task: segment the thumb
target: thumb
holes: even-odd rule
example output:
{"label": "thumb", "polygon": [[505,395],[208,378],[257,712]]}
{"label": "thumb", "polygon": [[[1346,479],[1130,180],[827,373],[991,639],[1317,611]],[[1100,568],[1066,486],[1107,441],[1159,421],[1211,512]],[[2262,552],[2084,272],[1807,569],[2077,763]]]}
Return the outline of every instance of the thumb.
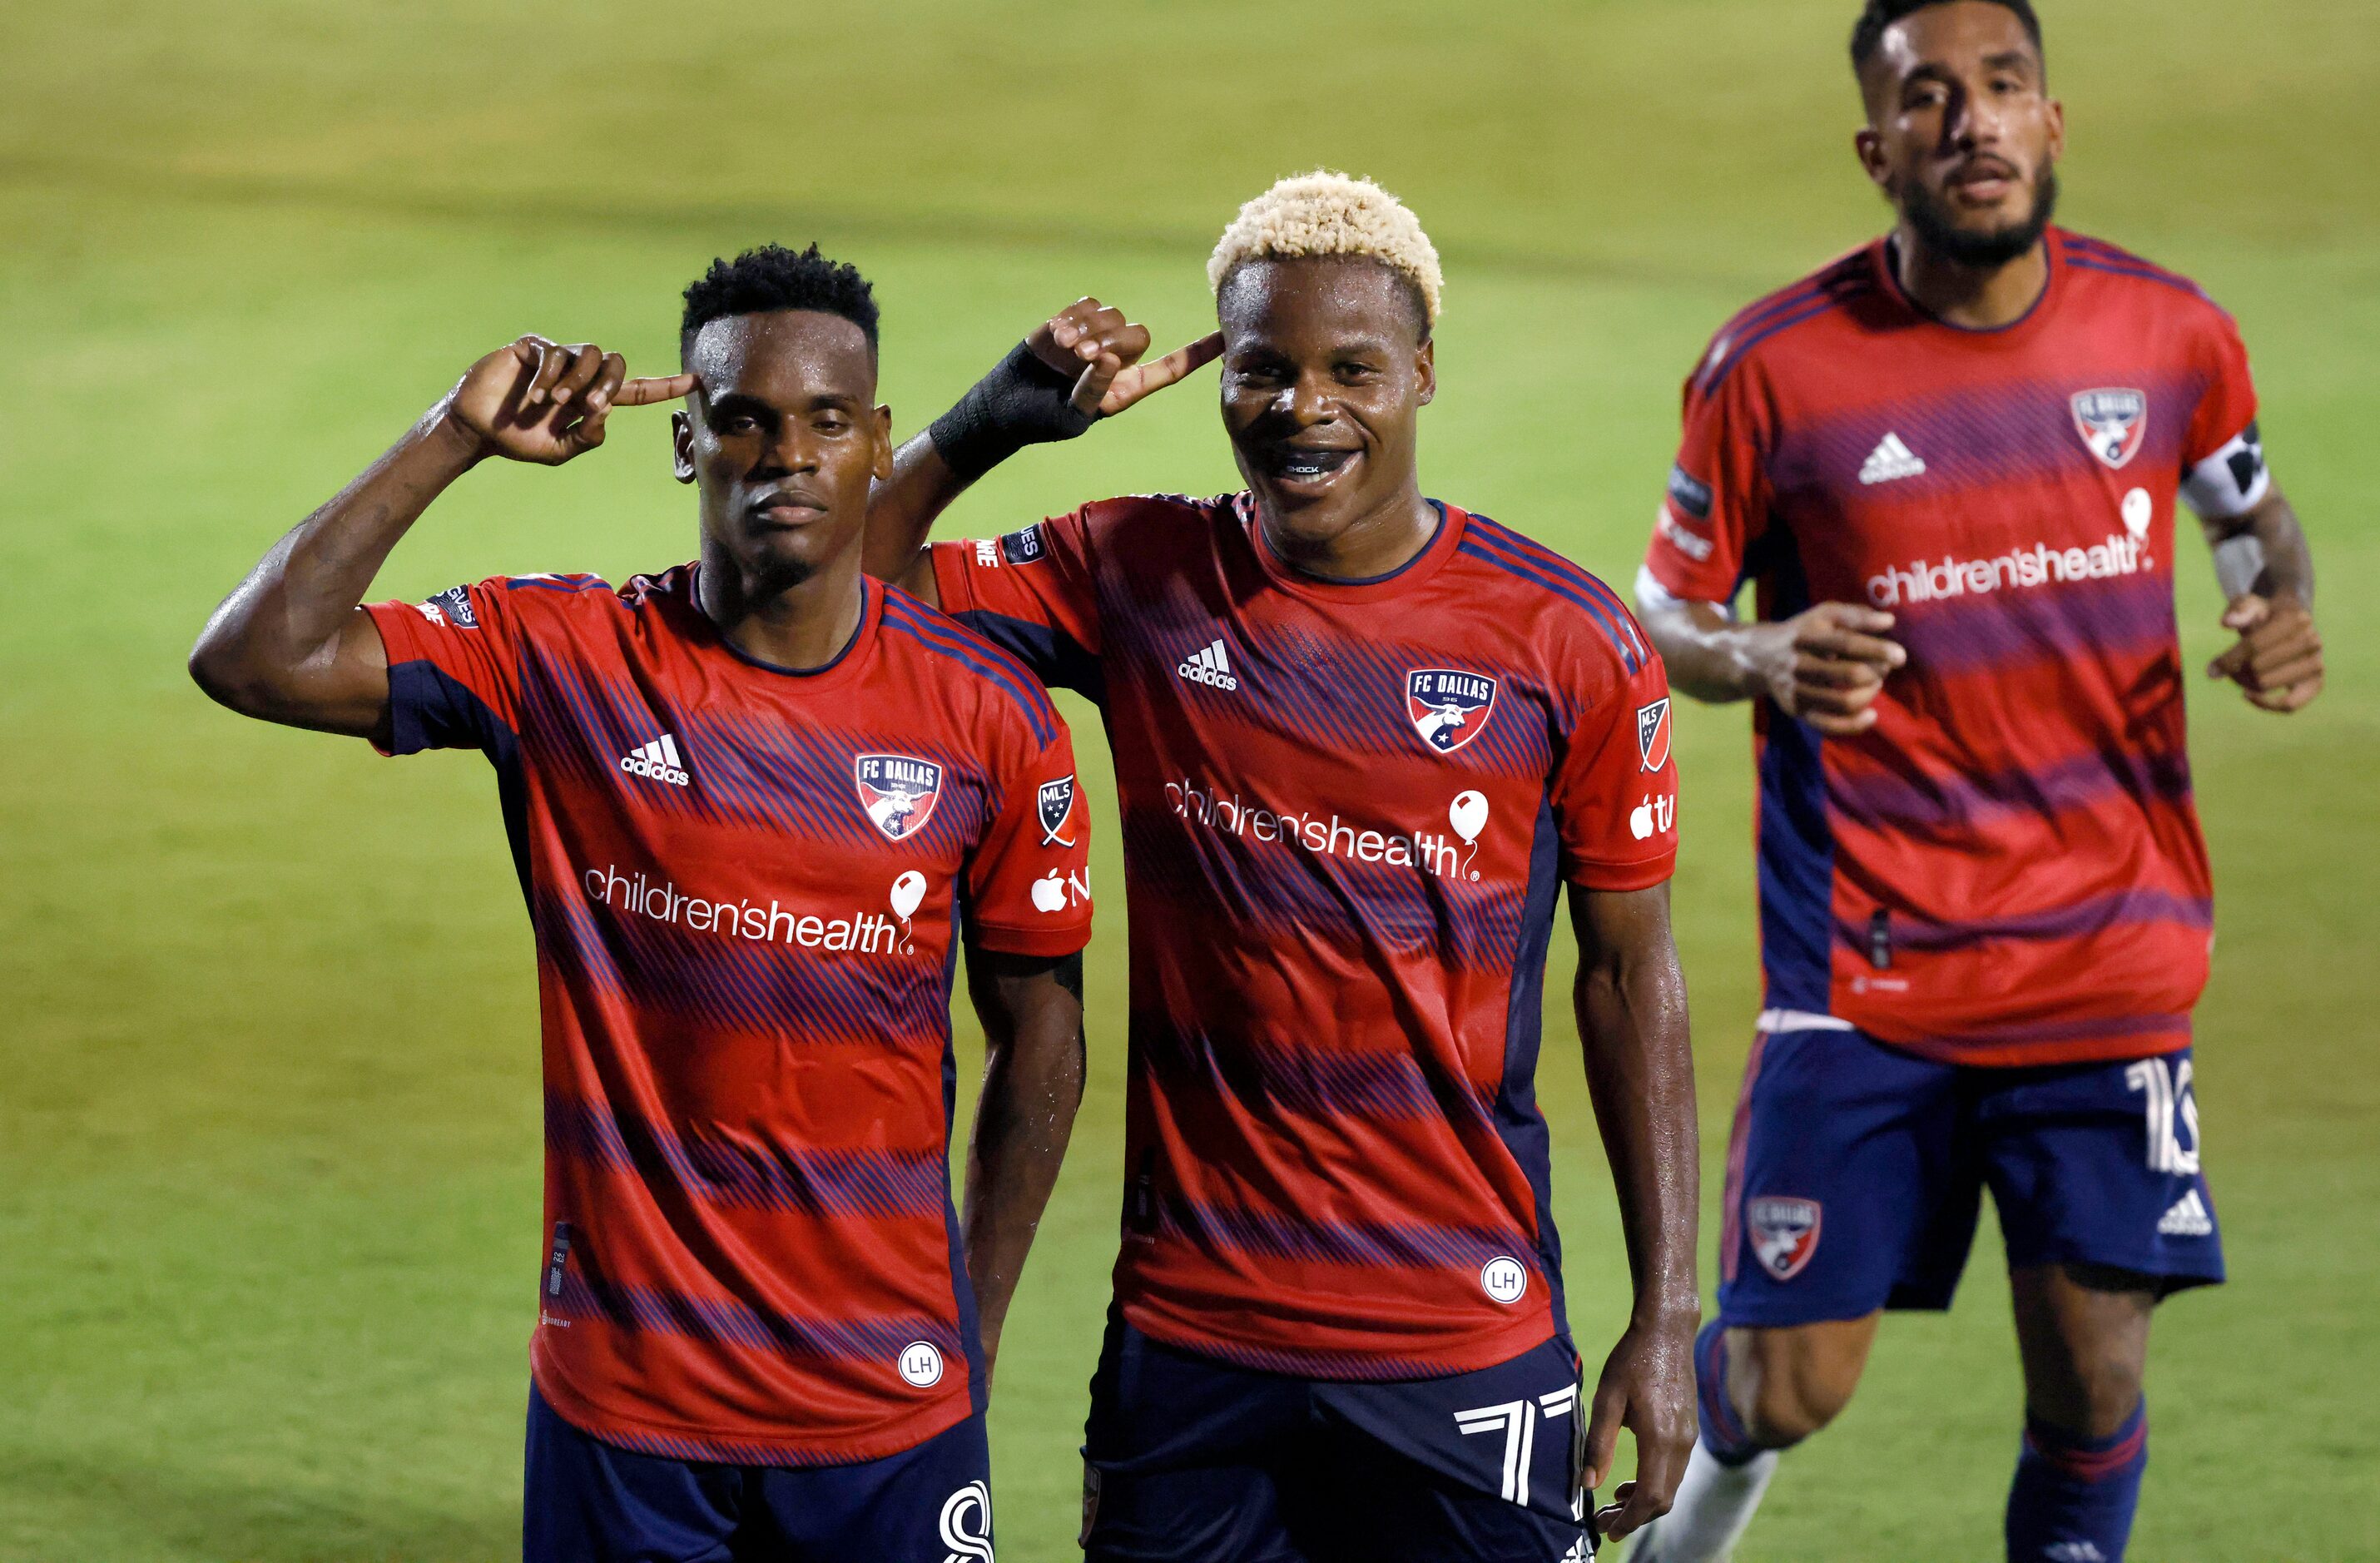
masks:
{"label": "thumb", "polygon": [[2238,678],[2247,663],[2252,649],[2244,638],[2213,660],[2207,666],[2206,677],[2216,680]]}
{"label": "thumb", "polygon": [[1086,367],[1076,381],[1069,399],[1073,409],[1087,418],[1099,417],[1102,401],[1124,367],[1122,359],[1112,352],[1102,352]]}

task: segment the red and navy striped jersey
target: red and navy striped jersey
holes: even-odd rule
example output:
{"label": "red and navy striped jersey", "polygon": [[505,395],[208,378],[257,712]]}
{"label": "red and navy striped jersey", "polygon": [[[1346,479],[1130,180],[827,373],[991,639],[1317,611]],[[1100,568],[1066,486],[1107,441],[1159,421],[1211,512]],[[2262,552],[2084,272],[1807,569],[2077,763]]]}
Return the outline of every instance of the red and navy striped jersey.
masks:
{"label": "red and navy striped jersey", "polygon": [[1101,707],[1116,760],[1131,931],[1131,1038],[1123,1230],[1115,1285],[1124,1318],[1158,1340],[1269,1370],[1342,1379],[1435,1375],[1498,1363],[1545,1341],[1560,1325],[1559,1250],[1548,1207],[1548,1132],[1534,1097],[1545,965],[1560,886],[1630,891],[1665,881],[1675,855],[1675,794],[1664,670],[1625,607],[1588,573],[1509,528],[1446,505],[1433,542],[1402,571],[1368,583],[1329,583],[1298,574],[1273,555],[1245,497],[1110,500],[999,539],[935,546],[932,563],[945,608]]}
{"label": "red and navy striped jersey", "polygon": [[1871,732],[1828,740],[1763,700],[1758,707],[1758,868],[1768,1024],[1850,1024],[1893,1043],[1969,1063],[2021,1065],[2155,1053],[2184,1047],[2207,969],[2212,905],[2207,860],[2192,803],[2172,578],[2177,492],[2206,515],[2239,515],[2267,491],[2246,357],[2233,321],[2193,285],[2101,242],[2053,229],[2046,291],[2028,316],[1999,331],[1963,331],[1929,316],[1901,291],[1884,240],[1744,310],[1721,333],[1685,386],[1685,435],[1641,581],[1647,594],[1727,604],[1752,580],[1761,618],[1780,620],[1824,600],[1888,609],[1910,661],[1887,680]]}
{"label": "red and navy striped jersey", "polygon": [[957,906],[970,939],[990,950],[1057,957],[1083,948],[1091,923],[1085,809],[1076,803],[1070,736],[1041,686],[1015,660],[905,593],[868,582],[859,628],[834,662],[798,673],[752,661],[726,641],[696,602],[691,564],[613,588],[585,576],[504,577],[371,611],[388,651],[395,752],[478,746],[492,758],[536,939],[543,1032],[547,1242],[531,1358],[538,1388],[565,1419],[607,1442],[678,1458],[784,1465],[847,1463],[905,1450],[964,1419],[983,1393],[978,1331],[948,1192],[947,1146],[954,1085],[949,1020]]}

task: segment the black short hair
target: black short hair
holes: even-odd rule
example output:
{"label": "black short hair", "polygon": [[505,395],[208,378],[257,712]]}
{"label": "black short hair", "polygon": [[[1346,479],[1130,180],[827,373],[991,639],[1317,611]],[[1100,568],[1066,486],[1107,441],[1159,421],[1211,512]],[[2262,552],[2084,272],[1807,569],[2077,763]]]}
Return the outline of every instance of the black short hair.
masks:
{"label": "black short hair", "polygon": [[[1876,53],[1886,30],[1912,14],[1951,0],[1868,0],[1851,35],[1851,55],[1855,73],[1862,75]],[[2013,12],[2022,22],[2037,53],[2046,58],[2041,23],[2030,0],[1985,0]]]}
{"label": "black short hair", "polygon": [[854,266],[823,257],[815,242],[799,253],[772,243],[747,250],[732,260],[715,259],[706,273],[685,289],[681,337],[681,355],[689,349],[697,333],[710,321],[737,315],[784,310],[812,310],[842,316],[860,327],[872,352],[878,345],[879,311],[870,285]]}

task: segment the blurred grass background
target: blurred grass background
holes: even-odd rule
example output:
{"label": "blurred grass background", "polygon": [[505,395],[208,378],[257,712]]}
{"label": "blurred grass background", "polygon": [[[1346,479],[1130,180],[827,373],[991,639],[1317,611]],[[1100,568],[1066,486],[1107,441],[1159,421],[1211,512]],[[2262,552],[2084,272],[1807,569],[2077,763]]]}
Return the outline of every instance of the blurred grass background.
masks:
{"label": "blurred grass background", "polygon": [[[1674,445],[1677,384],[1720,320],[1883,224],[1850,154],[1849,0],[1284,6],[1224,2],[798,4],[714,15],[647,6],[97,2],[0,12],[0,719],[15,753],[0,792],[0,1559],[493,1560],[516,1554],[528,1290],[540,1257],[534,994],[528,939],[485,767],[465,756],[384,764],[361,746],[239,721],[200,699],[180,668],[202,616],[269,542],[375,454],[480,352],[528,328],[667,359],[680,288],[711,256],[765,239],[818,240],[875,277],[886,312],[884,389],[904,434],[934,414],[1038,317],[1087,291],[1125,304],[1170,344],[1205,330],[1204,252],[1236,204],[1282,173],[1324,163],[1374,175],[1416,206],[1447,257],[1440,398],[1427,418],[1427,486],[1542,538],[1625,588]],[[2380,1558],[2367,1387],[2380,1372],[2374,879],[2380,879],[2380,660],[2359,615],[2380,578],[2368,497],[2380,332],[2380,30],[2362,0],[2050,6],[2053,82],[2070,107],[2066,219],[2195,275],[2240,316],[2257,363],[2269,450],[2315,541],[2332,661],[2330,692],[2309,714],[2276,721],[2210,685],[2193,701],[2199,792],[2218,867],[2220,948],[2200,1024],[2199,1086],[2234,1281],[2163,1312],[2152,1375],[2155,1436],[2137,1557]],[[1786,1465],[1742,1560],[1991,1557],[2020,1409],[2004,1284],[1988,1231],[1952,1315],[1893,1322],[1852,1412]],[[1093,952],[1091,1097],[1006,1340],[994,1429],[1002,1556],[1017,1563],[1073,1557],[1077,1441],[1112,1250],[1121,1106],[1123,924],[1116,897]],[[627,413],[601,454],[562,471],[478,471],[396,552],[381,588],[408,596],[502,571],[591,570],[615,580],[692,554],[691,502],[667,477],[664,419]],[[1743,712],[1684,708],[1677,720],[1688,826],[1677,891],[1714,1164],[1755,1004]],[[972,493],[951,525],[984,533],[1111,491],[1226,489],[1234,481],[1206,378],[1077,444],[1023,456]],[[1574,1053],[1549,1045],[1544,1072],[1575,1323],[1591,1359],[1625,1316],[1625,1272]],[[2210,570],[2189,548],[2180,567],[2186,652],[2218,647]],[[1090,798],[1112,820],[1095,715],[1072,703]]]}

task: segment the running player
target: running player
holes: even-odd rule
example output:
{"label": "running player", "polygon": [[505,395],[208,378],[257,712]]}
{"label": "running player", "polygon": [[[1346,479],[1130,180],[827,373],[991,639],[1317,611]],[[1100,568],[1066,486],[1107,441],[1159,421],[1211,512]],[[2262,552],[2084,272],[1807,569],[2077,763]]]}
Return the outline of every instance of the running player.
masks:
{"label": "running player", "polygon": [[[1718,1315],[1698,1340],[1703,1434],[1678,1505],[1637,1555],[1667,1563],[1721,1557],[1747,1521],[1781,1450],[1828,1424],[1852,1396],[1884,1309],[1948,1306],[1988,1185],[2005,1234],[2025,1386],[2025,1433],[2006,1516],[2007,1554],[2026,1563],[2112,1563],[2123,1555],[2146,1456],[2143,1373],[2154,1304],[2224,1273],[2215,1211],[2201,1168],[2189,1017],[2207,975],[2211,887],[2192,796],[2172,584],[2178,493],[2213,540],[2238,643],[2210,668],[2269,710],[2301,709],[2322,685],[2307,549],[2296,517],[2266,473],[2245,355],[2233,321],[2192,284],[2106,243],[2051,227],[2063,111],[2047,91],[2039,24],[2025,0],[1871,0],[1852,43],[1867,116],[1857,151],[1900,218],[1893,233],[1743,311],[1721,332],[1686,385],[1684,441],[1637,593],[1645,625],[1684,690],[1702,700],[1757,700],[1760,907],[1767,995],[1728,1162]],[[1739,624],[1730,606],[1746,579],[1757,588],[1757,622]]]}
{"label": "running player", "polygon": [[[1006,654],[859,568],[869,485],[890,470],[889,410],[875,405],[877,307],[853,268],[771,247],[715,265],[686,293],[680,376],[630,382],[619,355],[528,337],[486,356],[388,454],[273,550],[211,621],[191,660],[200,685],[246,715],[368,738],[386,753],[476,746],[491,758],[537,943],[544,1031],[547,1233],[532,1357],[524,1551],[532,1563],[990,1558],[984,1405],[1000,1326],[1062,1154],[1081,1089],[1080,955],[1089,931],[1088,871],[1068,733],[1036,680]],[[445,488],[487,456],[558,466],[600,444],[613,407],[677,396],[675,472],[698,490],[700,559],[613,588],[587,575],[501,576],[412,603],[358,605],[388,551]],[[991,1044],[961,1227],[950,1209],[946,1157],[954,1084],[947,1013],[962,903],[972,993]]]}
{"label": "running player", "polygon": [[[1086,1546],[1094,1562],[1582,1558],[1592,1549],[1583,1508],[1626,1424],[1638,1439],[1638,1477],[1607,1518],[1620,1534],[1663,1508],[1690,1444],[1696,1156],[1685,1001],[1667,914],[1676,804],[1663,668],[1621,603],[1592,576],[1511,528],[1424,496],[1415,472],[1418,412],[1432,399],[1440,267],[1415,216],[1376,185],[1322,175],[1283,182],[1243,209],[1209,261],[1221,333],[1154,366],[1137,367],[1148,333],[1088,299],[1047,326],[901,455],[901,474],[871,515],[871,563],[1101,705],[1116,763],[1132,926],[1131,1062],[1122,1256],[1087,1436]],[[925,546],[929,519],[962,486],[1028,439],[1070,433],[1220,350],[1223,419],[1248,491],[1223,498],[1108,500],[993,540]],[[1626,1230],[1636,1311],[1583,1407],[1548,1204],[1548,1130],[1534,1097],[1545,963],[1564,884],[1582,955],[1574,1011]]]}

